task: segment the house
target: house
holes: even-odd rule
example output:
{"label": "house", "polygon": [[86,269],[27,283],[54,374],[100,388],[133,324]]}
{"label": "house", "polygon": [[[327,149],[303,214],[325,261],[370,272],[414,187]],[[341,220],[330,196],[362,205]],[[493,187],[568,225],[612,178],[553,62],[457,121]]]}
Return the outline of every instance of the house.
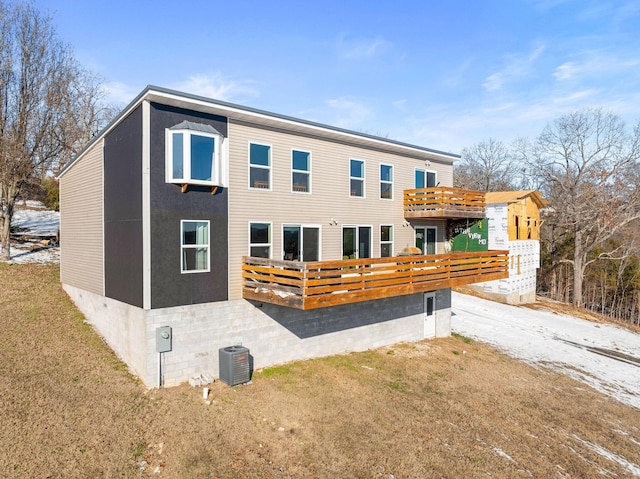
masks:
{"label": "house", "polygon": [[[457,155],[157,87],[148,86],[59,174],[61,197],[61,282],[66,292],[111,347],[148,386],[177,384],[200,374],[218,376],[219,349],[240,344],[249,349],[256,367],[450,334],[450,287],[507,277],[507,252],[447,253],[444,249],[447,220],[468,217],[484,217],[484,195],[452,188],[453,163]],[[417,246],[421,255],[402,254]]]}
{"label": "house", "polygon": [[505,249],[509,251],[509,277],[475,285],[471,288],[490,299],[510,304],[523,304],[536,302],[536,280],[537,270],[540,266],[540,244],[541,210],[547,206],[547,201],[542,198],[540,192],[530,190],[520,191],[491,192],[486,194],[486,224],[488,243],[488,249]]}

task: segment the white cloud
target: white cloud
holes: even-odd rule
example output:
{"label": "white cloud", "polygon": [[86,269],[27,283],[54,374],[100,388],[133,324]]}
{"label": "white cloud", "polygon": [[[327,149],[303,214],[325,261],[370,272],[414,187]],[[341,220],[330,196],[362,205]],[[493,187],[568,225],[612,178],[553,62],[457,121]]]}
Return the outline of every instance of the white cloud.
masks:
{"label": "white cloud", "polygon": [[557,67],[553,75],[556,79],[561,80],[567,80],[575,76],[580,69],[575,62],[567,62]]}
{"label": "white cloud", "polygon": [[338,46],[340,54],[343,58],[352,60],[359,59],[369,59],[381,54],[391,46],[391,43],[378,36],[373,39],[351,41],[341,38],[338,43]]}
{"label": "white cloud", "polygon": [[131,86],[121,82],[108,82],[103,84],[103,88],[105,92],[107,102],[116,105],[125,105],[132,101],[135,97],[143,88]]}
{"label": "white cloud", "polygon": [[401,111],[405,111],[407,108],[407,100],[405,99],[402,99],[392,102],[392,105],[397,109]]}
{"label": "white cloud", "polygon": [[486,91],[495,91],[501,89],[503,85],[504,81],[505,74],[501,72],[497,72],[487,77],[483,85]]}
{"label": "white cloud", "polygon": [[586,89],[588,90],[583,90],[570,93],[568,95],[561,97],[556,97],[552,99],[556,103],[567,103],[579,101],[586,99],[588,97],[592,97],[597,94],[600,90],[592,89]]}
{"label": "white cloud", "polygon": [[542,55],[545,50],[545,45],[541,44],[534,49],[526,56],[519,54],[514,54],[506,56],[506,64],[501,70],[491,74],[484,81],[483,86],[486,91],[496,91],[502,89],[506,82],[527,75],[531,70],[532,66],[538,58]]}
{"label": "white cloud", "polygon": [[214,99],[225,101],[239,101],[237,99],[254,98],[259,96],[259,92],[250,81],[234,81],[223,78],[221,74],[217,73],[207,74],[202,73],[189,76],[187,79],[173,85],[172,88],[178,90],[193,94],[199,95]]}
{"label": "white cloud", "polygon": [[371,109],[362,103],[356,101],[346,97],[326,100],[326,104],[332,109],[340,113],[340,117],[336,120],[331,123],[342,128],[356,129],[363,121],[372,116],[372,112]]}
{"label": "white cloud", "polygon": [[635,55],[628,59],[617,55],[609,51],[587,51],[579,54],[581,61],[569,61],[562,64],[557,67],[553,74],[556,79],[560,81],[572,80],[582,76],[593,75],[616,75],[622,72],[631,77],[637,76],[636,70],[640,64],[640,60],[635,57]]}

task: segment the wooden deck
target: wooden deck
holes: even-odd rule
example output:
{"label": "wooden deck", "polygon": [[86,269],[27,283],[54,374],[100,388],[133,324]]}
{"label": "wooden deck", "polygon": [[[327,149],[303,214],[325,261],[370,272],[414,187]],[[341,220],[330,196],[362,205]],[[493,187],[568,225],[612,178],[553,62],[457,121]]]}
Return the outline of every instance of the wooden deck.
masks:
{"label": "wooden deck", "polygon": [[305,310],[431,291],[485,281],[508,278],[508,251],[487,251],[483,252],[453,253],[438,255],[426,255],[311,262],[285,261],[243,256],[242,274],[243,280],[243,298]]}
{"label": "wooden deck", "polygon": [[404,217],[409,218],[475,218],[480,219],[485,217],[485,193],[451,187],[434,187],[428,188],[404,190]]}

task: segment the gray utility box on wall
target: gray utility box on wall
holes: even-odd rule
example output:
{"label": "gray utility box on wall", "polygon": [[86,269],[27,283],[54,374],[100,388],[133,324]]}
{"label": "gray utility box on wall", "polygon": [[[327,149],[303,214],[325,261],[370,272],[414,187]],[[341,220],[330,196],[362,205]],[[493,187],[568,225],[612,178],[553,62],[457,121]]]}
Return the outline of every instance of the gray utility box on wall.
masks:
{"label": "gray utility box on wall", "polygon": [[220,380],[229,385],[233,386],[251,381],[250,380],[250,359],[249,348],[237,345],[219,349],[219,374]]}

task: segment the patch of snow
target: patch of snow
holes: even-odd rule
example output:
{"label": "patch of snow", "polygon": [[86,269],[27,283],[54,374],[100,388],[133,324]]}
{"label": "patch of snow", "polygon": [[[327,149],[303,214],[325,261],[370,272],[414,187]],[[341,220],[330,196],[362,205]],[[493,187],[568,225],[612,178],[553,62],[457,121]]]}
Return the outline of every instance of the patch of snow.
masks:
{"label": "patch of snow", "polygon": [[640,476],[640,466],[637,465],[629,461],[623,457],[609,451],[597,444],[592,443],[584,440],[575,435],[570,436],[577,441],[581,443],[593,451],[609,460],[618,464],[629,472],[635,476]]}
{"label": "patch of snow", "polygon": [[640,441],[638,441],[631,436],[630,433],[627,432],[622,430],[616,429],[613,430],[613,431],[621,435],[628,437],[628,438],[630,441],[631,442],[639,446],[640,446]]}
{"label": "patch of snow", "polygon": [[545,366],[566,374],[626,404],[640,408],[640,371],[636,365],[597,354],[575,344],[597,348],[601,348],[636,357],[640,349],[640,334],[612,325],[595,323],[567,315],[499,303],[468,295],[452,292],[452,330],[459,334],[491,345],[511,356],[535,366]]}
{"label": "patch of snow", "polygon": [[[43,205],[39,202],[26,201],[28,206],[40,209],[20,209],[20,205],[17,205],[12,221],[12,227],[20,229],[23,233],[34,236],[50,237],[56,235],[59,230],[60,218],[59,212],[39,208]],[[11,263],[59,263],[60,259],[60,252],[58,246],[43,245],[36,242],[11,243]]]}
{"label": "patch of snow", "polygon": [[34,208],[46,209],[46,207],[41,201],[33,200],[27,200],[23,203],[19,203],[18,207],[23,204],[29,207]]}
{"label": "patch of snow", "polygon": [[11,245],[11,262],[19,264],[30,263],[38,263],[42,264],[49,263],[60,263],[60,251],[58,246],[42,246],[35,243],[25,243],[23,244]]}
{"label": "patch of snow", "polygon": [[515,460],[509,455],[497,446],[492,446],[492,448],[497,454],[506,459],[512,462],[515,462]]}
{"label": "patch of snow", "polygon": [[17,209],[14,213],[12,221],[12,227],[15,228],[25,229],[26,233],[36,236],[55,236],[59,229],[60,219],[59,212],[48,210]]}

